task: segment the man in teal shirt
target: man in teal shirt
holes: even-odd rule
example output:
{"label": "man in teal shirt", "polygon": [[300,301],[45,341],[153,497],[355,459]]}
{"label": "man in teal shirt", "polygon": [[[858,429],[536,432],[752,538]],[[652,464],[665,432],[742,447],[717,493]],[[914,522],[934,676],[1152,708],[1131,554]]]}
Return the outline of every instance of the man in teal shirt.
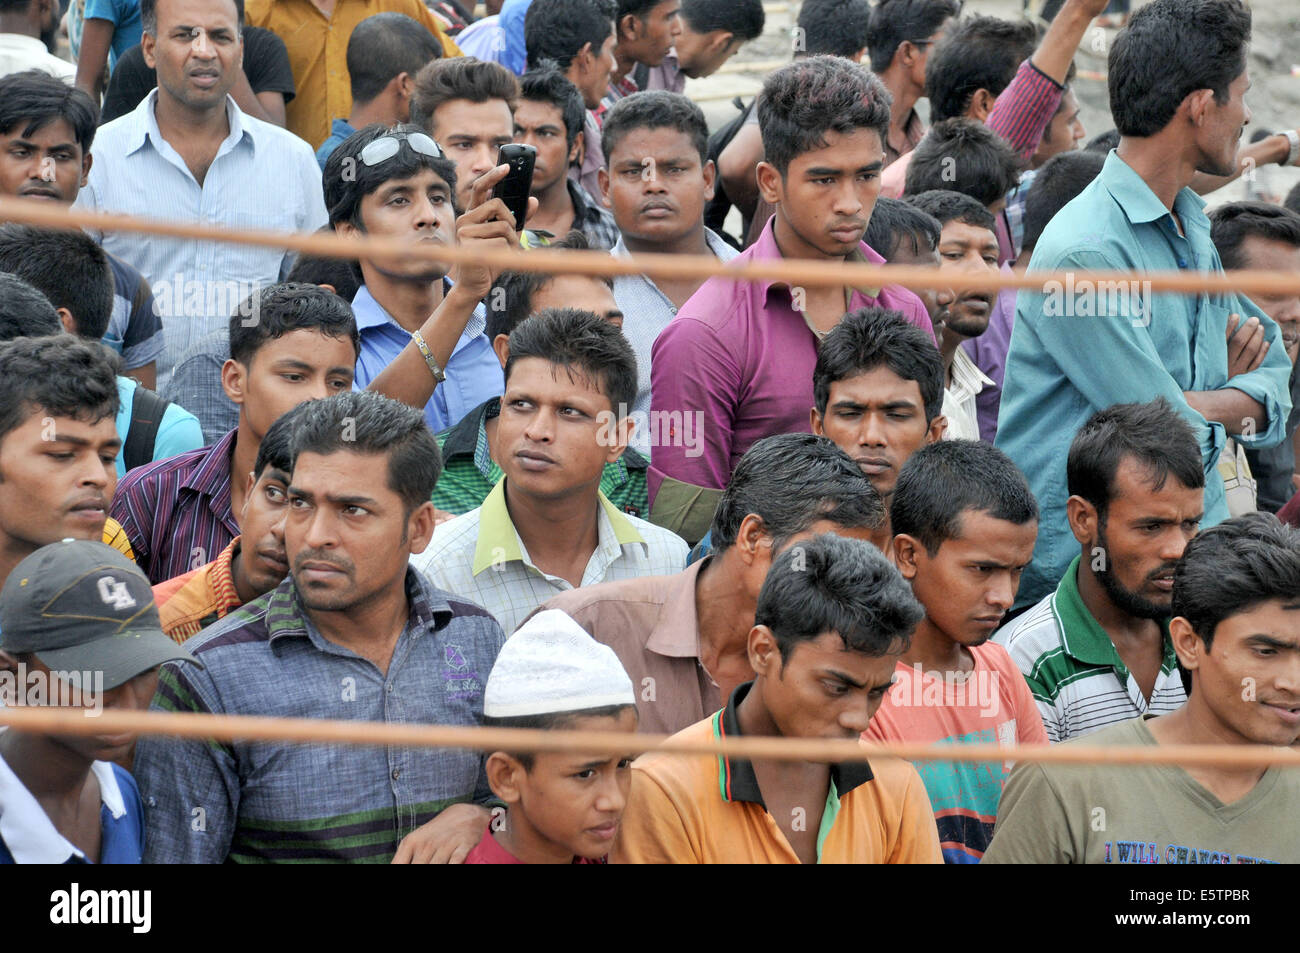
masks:
{"label": "man in teal shirt", "polygon": [[[1269,447],[1283,440],[1290,408],[1289,365],[1276,324],[1245,296],[1234,293],[1152,294],[1141,280],[1146,273],[1178,270],[1206,273],[1222,272],[1202,200],[1187,186],[1197,172],[1227,176],[1235,171],[1237,143],[1251,113],[1242,100],[1249,84],[1245,59],[1251,16],[1238,0],[1156,0],[1138,12],[1113,44],[1108,65],[1111,110],[1122,139],[1096,179],[1052,219],[1035,248],[1028,271],[1073,272],[1073,280],[1020,291],[1007,365],[997,443],[1023,470],[1038,500],[1042,515],[1034,560],[1022,577],[1017,606],[1031,605],[1053,589],[1078,549],[1065,516],[1067,448],[1073,435],[1094,412],[1118,403],[1145,402],[1163,395],[1192,426],[1200,447],[1206,475],[1204,527],[1229,517],[1217,461],[1229,434],[1248,447]],[[1133,281],[1096,284],[1081,271],[1134,271]],[[1298,150],[1279,147],[1278,162],[1294,162]]]}

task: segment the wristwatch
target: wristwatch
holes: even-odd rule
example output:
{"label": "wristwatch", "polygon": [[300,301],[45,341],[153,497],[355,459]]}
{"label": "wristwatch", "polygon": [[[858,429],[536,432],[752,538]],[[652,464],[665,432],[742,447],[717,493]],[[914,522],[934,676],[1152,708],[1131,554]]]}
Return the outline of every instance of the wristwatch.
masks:
{"label": "wristwatch", "polygon": [[1285,166],[1295,165],[1300,157],[1300,133],[1293,129],[1286,129],[1281,132],[1288,140],[1290,148],[1287,157],[1279,164]]}
{"label": "wristwatch", "polygon": [[437,362],[419,330],[412,332],[412,339],[419,349],[434,379],[436,386],[442,383],[447,377]]}

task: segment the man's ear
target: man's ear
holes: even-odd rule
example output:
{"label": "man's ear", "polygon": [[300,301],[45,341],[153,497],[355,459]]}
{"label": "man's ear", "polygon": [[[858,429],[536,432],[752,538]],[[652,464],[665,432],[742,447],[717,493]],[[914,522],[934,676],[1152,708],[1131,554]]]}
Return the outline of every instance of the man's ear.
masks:
{"label": "man's ear", "polygon": [[930,423],[926,438],[926,444],[936,443],[942,440],[948,426],[947,418],[942,414],[938,414]]}
{"label": "man's ear", "polygon": [[756,625],[751,628],[747,641],[747,651],[750,663],[756,675],[771,678],[776,677],[780,672],[782,662],[779,649],[773,632],[766,625]]}
{"label": "man's ear", "polygon": [[712,159],[706,160],[702,170],[703,176],[705,183],[705,200],[709,201],[713,199],[715,195],[716,175],[716,167]]}
{"label": "man's ear", "polygon": [[83,155],[81,175],[79,184],[79,188],[85,188],[88,183],[88,178],[93,162],[93,155],[88,151]]}
{"label": "man's ear", "polygon": [[246,475],[244,493],[244,501],[237,522],[242,527],[244,521],[244,517],[253,494],[253,489],[256,483],[256,477],[253,471],[249,471]]}
{"label": "man's ear", "polygon": [[157,40],[155,36],[151,35],[148,31],[143,31],[141,39],[141,46],[142,56],[147,67],[151,70],[156,70],[157,63],[155,53]]}
{"label": "man's ear", "polygon": [[617,36],[616,45],[622,43],[625,39],[633,41],[639,38],[641,25],[639,18],[633,14],[627,14],[617,20]]}
{"label": "man's ear", "polygon": [[495,796],[510,805],[517,804],[521,798],[520,789],[523,776],[526,772],[522,764],[515,758],[503,752],[497,751],[488,756],[485,765],[485,772],[489,786]]}
{"label": "man's ear", "polygon": [[1200,660],[1210,653],[1202,639],[1194,630],[1190,622],[1184,617],[1179,616],[1171,619],[1169,623],[1169,631],[1171,642],[1181,665],[1190,672],[1198,669]]}
{"label": "man's ear", "polygon": [[572,166],[579,161],[579,157],[581,153],[581,144],[584,140],[583,130],[580,129],[578,134],[569,148],[567,159],[568,165]]}
{"label": "man's ear", "polygon": [[1076,540],[1083,545],[1090,545],[1098,538],[1099,514],[1096,508],[1092,503],[1077,495],[1071,495],[1067,500],[1066,516],[1071,530]]}
{"label": "man's ear", "polygon": [[1213,90],[1207,89],[1200,89],[1188,94],[1180,105],[1186,107],[1189,120],[1195,125],[1200,126],[1203,122],[1210,105],[1213,100]]}
{"label": "man's ear", "polygon": [[725,49],[732,43],[735,38],[735,34],[729,31],[723,30],[715,30],[710,34],[710,38],[705,48],[710,53],[718,53]]}
{"label": "man's ear", "polygon": [[237,405],[242,405],[245,399],[247,383],[247,369],[243,364],[232,359],[227,359],[222,366],[221,375],[221,383],[226,396]]}
{"label": "man's ear", "polygon": [[507,334],[502,333],[496,335],[492,342],[492,348],[496,355],[503,369],[504,369],[509,357],[509,339]]}
{"label": "man's ear", "polygon": [[755,172],[756,182],[763,199],[772,205],[779,205],[783,197],[784,183],[781,175],[774,166],[765,161],[761,161],[757,164]]}
{"label": "man's ear", "polygon": [[605,412],[609,415],[602,425],[598,438],[606,450],[607,463],[611,463],[620,458],[629,444],[636,425],[635,419],[629,414],[617,419],[613,410]]}
{"label": "man's ear", "polygon": [[895,564],[904,578],[910,581],[918,575],[918,560],[924,547],[918,540],[908,534],[896,534],[893,538],[892,545]]}
{"label": "man's ear", "polygon": [[752,513],[745,516],[738,531],[736,541],[741,558],[745,565],[752,566],[761,560],[766,552],[770,559],[771,540],[761,517]]}
{"label": "man's ear", "polygon": [[980,88],[972,96],[969,117],[979,122],[984,122],[992,110],[996,97],[986,89]]}
{"label": "man's ear", "polygon": [[78,332],[76,321],[70,311],[65,307],[60,307],[56,309],[63,327],[66,332],[75,336]]}
{"label": "man's ear", "polygon": [[431,501],[426,501],[414,509],[408,518],[407,531],[411,554],[422,553],[427,547],[432,538],[433,533],[436,526],[436,514],[435,509]]}
{"label": "man's ear", "polygon": [[810,425],[812,433],[817,436],[825,436],[823,425],[823,420],[822,416],[814,406],[810,411]]}
{"label": "man's ear", "polygon": [[601,196],[603,205],[608,209],[612,207],[610,200],[609,193],[611,184],[608,169],[602,166],[597,172],[597,181]]}

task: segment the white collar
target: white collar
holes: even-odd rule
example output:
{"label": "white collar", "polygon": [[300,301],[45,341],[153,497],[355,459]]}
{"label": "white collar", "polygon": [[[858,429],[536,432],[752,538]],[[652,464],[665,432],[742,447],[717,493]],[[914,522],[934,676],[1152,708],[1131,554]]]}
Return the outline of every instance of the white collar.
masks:
{"label": "white collar", "polygon": [[[71,857],[85,859],[85,854],[60,834],[34,797],[0,756],[0,836],[17,864],[64,864]],[[125,804],[112,766],[109,762],[93,761],[90,769],[98,782],[101,801],[115,819],[120,818],[126,813]]]}

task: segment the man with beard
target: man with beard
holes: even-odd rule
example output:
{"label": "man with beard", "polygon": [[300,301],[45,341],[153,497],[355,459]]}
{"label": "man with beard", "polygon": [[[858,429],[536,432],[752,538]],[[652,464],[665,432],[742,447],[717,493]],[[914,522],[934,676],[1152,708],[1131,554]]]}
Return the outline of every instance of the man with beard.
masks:
{"label": "man with beard", "polygon": [[[961,344],[984,333],[988,328],[995,292],[954,289],[941,307],[934,324],[942,324],[939,345],[944,367],[944,397],[942,411],[948,422],[946,439],[980,439],[976,397],[986,388],[995,385],[976,365]],[[975,198],[953,191],[931,190],[909,197],[907,201],[939,222],[942,229],[937,249],[941,272],[952,273],[954,282],[968,274],[995,274],[998,270],[998,245],[993,214]]]}
{"label": "man with beard", "polygon": [[1181,707],[1187,699],[1169,632],[1174,568],[1203,516],[1204,473],[1195,437],[1189,426],[1166,400],[1118,405],[1093,415],[1072,441],[1067,463],[1069,525],[1081,548],[1054,592],[997,633],[993,641],[1005,646],[1030,685],[1051,741],[1058,742],[1139,716],[1166,714]]}

